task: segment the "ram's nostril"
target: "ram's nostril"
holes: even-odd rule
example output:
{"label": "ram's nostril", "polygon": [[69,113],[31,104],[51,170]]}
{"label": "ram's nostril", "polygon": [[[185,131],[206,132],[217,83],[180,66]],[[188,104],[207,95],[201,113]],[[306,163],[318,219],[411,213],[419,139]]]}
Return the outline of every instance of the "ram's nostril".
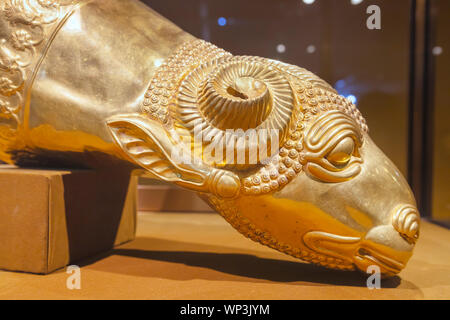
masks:
{"label": "ram's nostril", "polygon": [[397,208],[394,213],[392,219],[392,223],[395,229],[409,242],[414,243],[418,238],[419,234],[420,222],[420,218],[419,214],[417,210],[414,206],[410,205],[402,205]]}

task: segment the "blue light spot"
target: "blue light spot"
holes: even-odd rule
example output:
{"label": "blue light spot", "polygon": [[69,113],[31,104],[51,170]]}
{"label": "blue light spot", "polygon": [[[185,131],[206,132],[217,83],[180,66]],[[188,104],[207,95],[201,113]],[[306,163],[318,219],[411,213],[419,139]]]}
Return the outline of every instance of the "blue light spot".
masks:
{"label": "blue light spot", "polygon": [[223,17],[219,17],[221,18],[218,18],[217,22],[219,26],[225,26],[227,23],[227,19]]}
{"label": "blue light spot", "polygon": [[347,96],[347,99],[353,103],[354,104],[358,103],[357,102],[357,100],[356,96],[355,96],[351,94]]}
{"label": "blue light spot", "polygon": [[339,80],[335,83],[335,88],[339,90],[340,89],[344,88],[346,85],[346,81],[343,79]]}

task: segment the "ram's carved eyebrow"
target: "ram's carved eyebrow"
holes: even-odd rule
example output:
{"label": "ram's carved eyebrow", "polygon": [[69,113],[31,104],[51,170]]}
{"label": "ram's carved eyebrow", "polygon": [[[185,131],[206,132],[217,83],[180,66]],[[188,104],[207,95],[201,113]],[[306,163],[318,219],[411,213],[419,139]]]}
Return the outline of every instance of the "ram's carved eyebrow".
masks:
{"label": "ram's carved eyebrow", "polygon": [[322,115],[316,120],[307,133],[306,146],[308,150],[315,153],[318,152],[328,152],[340,141],[346,137],[352,137],[359,146],[362,144],[362,135],[355,121],[349,116],[339,111],[331,111]]}

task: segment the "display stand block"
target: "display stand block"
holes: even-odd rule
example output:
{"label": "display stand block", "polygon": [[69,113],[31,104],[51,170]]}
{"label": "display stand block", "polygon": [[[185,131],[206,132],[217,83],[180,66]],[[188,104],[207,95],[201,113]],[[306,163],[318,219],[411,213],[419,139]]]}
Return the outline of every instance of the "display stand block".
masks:
{"label": "display stand block", "polygon": [[136,226],[136,210],[137,176],[132,175],[130,170],[106,170],[102,171],[86,170],[48,170],[26,169],[0,165],[0,269],[42,274],[46,274],[73,263],[111,249],[115,246],[134,239]]}

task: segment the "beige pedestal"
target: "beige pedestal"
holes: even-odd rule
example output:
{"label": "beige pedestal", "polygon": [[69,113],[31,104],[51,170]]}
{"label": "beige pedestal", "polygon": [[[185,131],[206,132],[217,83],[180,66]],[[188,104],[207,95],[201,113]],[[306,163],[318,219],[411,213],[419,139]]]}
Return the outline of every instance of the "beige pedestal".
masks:
{"label": "beige pedestal", "polygon": [[22,169],[0,165],[0,269],[45,274],[80,260],[110,249],[117,245],[134,239],[136,224],[136,199],[137,177],[130,177],[130,172],[78,170],[72,171]]}

